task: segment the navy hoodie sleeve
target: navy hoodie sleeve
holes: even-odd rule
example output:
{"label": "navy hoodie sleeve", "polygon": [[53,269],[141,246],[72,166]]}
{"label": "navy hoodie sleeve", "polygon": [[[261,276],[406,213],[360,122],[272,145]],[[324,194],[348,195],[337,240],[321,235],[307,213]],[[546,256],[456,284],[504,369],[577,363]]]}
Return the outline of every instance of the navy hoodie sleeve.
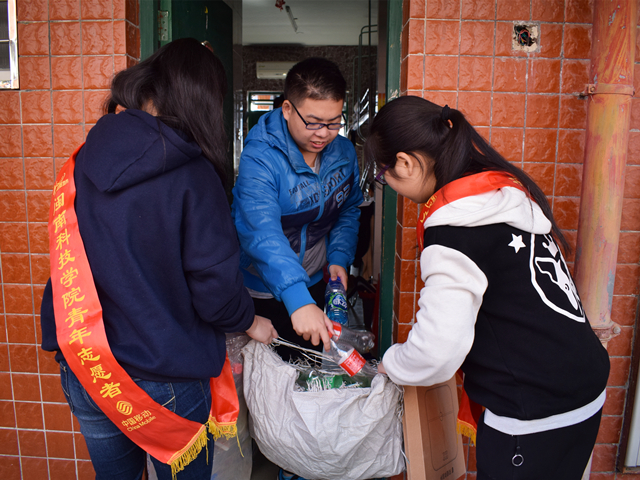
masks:
{"label": "navy hoodie sleeve", "polygon": [[[239,269],[239,245],[224,190],[218,176],[214,173],[208,178],[201,176],[194,180],[193,188],[186,192],[183,205],[184,212],[183,237],[183,264],[194,307],[203,320],[214,323],[219,330],[226,332],[246,331],[252,324],[254,317],[254,308],[252,299],[244,286],[242,276]],[[217,292],[225,292],[219,296]]]}
{"label": "navy hoodie sleeve", "polygon": [[42,344],[42,349],[46,351],[55,351],[59,349],[56,336],[56,330],[53,306],[52,290],[51,279],[49,279],[45,287],[41,304],[41,310],[40,314],[41,318]]}

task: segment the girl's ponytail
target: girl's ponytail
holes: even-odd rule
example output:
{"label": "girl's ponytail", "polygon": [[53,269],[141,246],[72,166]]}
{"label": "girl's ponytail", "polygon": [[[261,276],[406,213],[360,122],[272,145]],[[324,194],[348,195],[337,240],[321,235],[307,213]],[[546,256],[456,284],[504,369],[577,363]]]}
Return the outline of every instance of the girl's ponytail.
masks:
{"label": "girl's ponytail", "polygon": [[[571,251],[571,247],[555,221],[552,211],[546,196],[540,188],[525,172],[508,161],[489,144],[475,129],[458,110],[450,109],[449,117],[452,124],[451,134],[447,138],[443,146],[441,159],[445,161],[436,162],[436,169],[437,189],[460,177],[485,171],[503,171],[515,177],[527,190],[531,198],[535,201],[552,224],[552,234],[567,253]],[[437,168],[444,164],[445,176],[441,183]],[[451,166],[456,171],[447,171],[447,166]],[[451,163],[447,159],[457,159]]]}
{"label": "girl's ponytail", "polygon": [[439,120],[445,124],[449,130],[447,134],[443,137],[440,149],[435,156],[429,155],[435,160],[434,165],[434,171],[436,179],[436,191],[456,179],[466,175],[470,167],[472,152],[472,143],[467,140],[475,131],[467,121],[462,113],[445,105],[442,109]]}

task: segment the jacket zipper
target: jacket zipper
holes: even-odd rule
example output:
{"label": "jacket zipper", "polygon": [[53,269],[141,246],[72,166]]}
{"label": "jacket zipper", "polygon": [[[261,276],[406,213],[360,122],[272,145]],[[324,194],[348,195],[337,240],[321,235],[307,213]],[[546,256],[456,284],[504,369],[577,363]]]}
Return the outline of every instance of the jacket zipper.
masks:
{"label": "jacket zipper", "polygon": [[[324,192],[324,176],[322,179],[319,174],[312,171],[312,174],[318,178],[320,198],[319,202],[320,206],[319,214],[317,216],[313,221],[319,220],[322,216],[324,212],[325,199]],[[307,238],[306,233],[309,222],[302,227],[301,232],[301,243],[299,259],[301,266],[303,263],[304,257],[306,252],[306,248]],[[348,161],[343,163],[343,157],[341,157],[340,161],[336,162],[336,167],[341,168],[344,164],[348,164]]]}

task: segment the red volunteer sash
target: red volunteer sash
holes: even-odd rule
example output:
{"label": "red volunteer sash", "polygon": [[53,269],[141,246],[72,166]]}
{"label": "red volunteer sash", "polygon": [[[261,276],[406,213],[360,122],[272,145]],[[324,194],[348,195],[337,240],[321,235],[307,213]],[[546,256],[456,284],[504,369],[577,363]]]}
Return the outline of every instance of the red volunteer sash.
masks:
{"label": "red volunteer sash", "polygon": [[79,230],[74,204],[76,193],[74,178],[75,159],[81,145],[64,165],[53,188],[48,225],[50,244],[51,277],[57,337],[60,349],[72,370],[91,397],[114,424],[131,440],[159,461],[171,465],[173,477],[184,468],[207,446],[207,430],[216,439],[223,435],[229,439],[237,434],[236,422],[239,410],[239,404],[228,357],[226,359],[220,376],[210,379],[212,402],[208,423],[202,424],[182,418],[159,404],[137,385],[118,363],[110,349],[105,332],[101,307],[90,267]]}
{"label": "red volunteer sash", "polygon": [[[516,188],[529,195],[527,189],[515,178],[504,172],[494,171],[485,171],[477,174],[466,176],[449,183],[436,192],[432,196],[421,208],[417,228],[417,237],[421,251],[424,247],[424,239],[425,223],[430,216],[441,207],[460,199],[485,193],[502,188],[509,187]],[[472,444],[476,443],[477,423],[484,408],[470,399],[463,386],[457,421],[457,431],[469,438]],[[459,375],[463,379],[464,373],[459,370]]]}

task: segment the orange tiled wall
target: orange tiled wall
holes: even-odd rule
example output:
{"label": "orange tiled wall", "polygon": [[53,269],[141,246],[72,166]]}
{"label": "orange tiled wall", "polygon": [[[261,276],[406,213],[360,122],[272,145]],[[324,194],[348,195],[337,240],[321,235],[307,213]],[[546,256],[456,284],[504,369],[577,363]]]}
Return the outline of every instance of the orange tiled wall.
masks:
{"label": "orange tiled wall", "polygon": [[[435,102],[460,109],[497,150],[532,176],[548,196],[557,221],[575,246],[585,134],[587,100],[578,96],[588,82],[593,1],[584,0],[404,0],[403,11],[401,89],[403,94],[421,96]],[[617,478],[614,472],[630,366],[631,347],[639,292],[640,263],[640,98],[633,100],[632,126],[626,178],[625,195],[612,313],[613,320],[622,326],[622,333],[608,344],[612,367],[602,425],[594,455],[591,479],[600,480]],[[397,210],[394,313],[395,332],[399,341],[404,341],[411,327],[417,307],[418,292],[422,286],[416,248],[417,205],[399,196]],[[513,21],[540,21],[540,52],[529,54],[514,52],[511,45]],[[466,446],[469,468],[468,479],[475,478],[475,450]],[[636,90],[640,93],[640,64],[636,63]],[[625,474],[624,479],[636,478]]]}
{"label": "orange tiled wall", "polygon": [[100,116],[100,107],[114,73],[139,57],[138,0],[17,0],[18,22],[20,91],[0,91],[0,266],[2,294],[0,300],[0,473],[2,480],[46,478],[56,479],[93,478],[93,470],[77,423],[73,420],[61,390],[57,366],[52,356],[40,351],[39,305],[49,269],[47,226],[48,206],[55,173]]}

